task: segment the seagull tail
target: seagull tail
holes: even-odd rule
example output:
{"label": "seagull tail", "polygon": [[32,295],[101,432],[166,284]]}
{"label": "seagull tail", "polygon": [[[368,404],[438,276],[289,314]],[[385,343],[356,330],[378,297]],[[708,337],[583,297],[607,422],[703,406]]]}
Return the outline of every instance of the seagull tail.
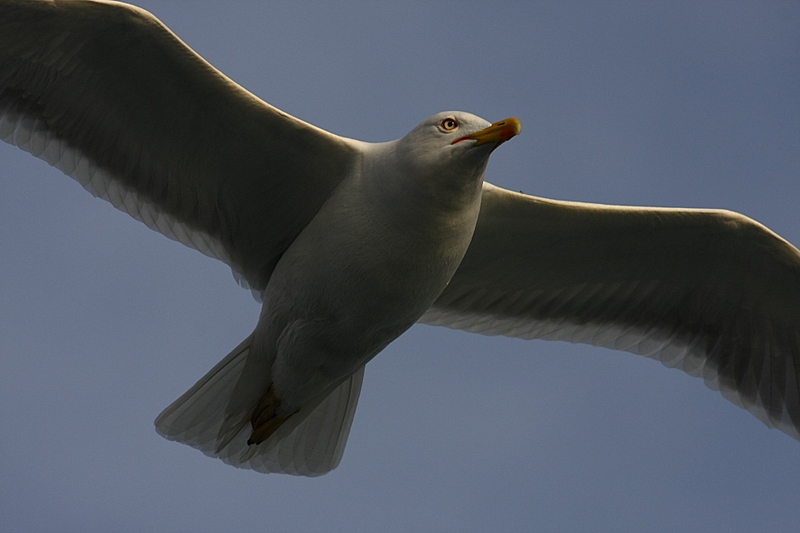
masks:
{"label": "seagull tail", "polygon": [[165,438],[186,444],[235,467],[255,470],[264,473],[282,473],[306,476],[319,476],[336,468],[341,460],[357,405],[364,373],[363,367],[340,383],[311,402],[290,418],[268,439],[257,445],[246,444],[251,430],[249,423],[252,409],[231,413],[232,398],[250,352],[251,334],[192,387],[162,412],[155,421],[156,431]]}

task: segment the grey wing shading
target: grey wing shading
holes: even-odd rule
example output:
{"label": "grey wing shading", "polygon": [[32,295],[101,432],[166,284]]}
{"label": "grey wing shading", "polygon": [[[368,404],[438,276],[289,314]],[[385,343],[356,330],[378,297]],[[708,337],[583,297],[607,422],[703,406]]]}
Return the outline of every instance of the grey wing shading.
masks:
{"label": "grey wing shading", "polygon": [[759,223],[730,211],[618,207],[547,200],[510,192],[485,183],[481,211],[472,244],[451,283],[420,321],[484,334],[571,341],[622,350],[650,357],[702,379],[732,402],[748,410],[766,424],[800,440],[800,251]]}
{"label": "grey wing shading", "polygon": [[135,7],[112,3],[16,1],[0,0],[0,138],[37,156],[80,182],[85,188],[167,236],[228,263],[240,279],[257,293],[263,290],[278,259],[347,173],[355,156],[350,142],[278,111],[237,85],[202,59],[149,13]]}

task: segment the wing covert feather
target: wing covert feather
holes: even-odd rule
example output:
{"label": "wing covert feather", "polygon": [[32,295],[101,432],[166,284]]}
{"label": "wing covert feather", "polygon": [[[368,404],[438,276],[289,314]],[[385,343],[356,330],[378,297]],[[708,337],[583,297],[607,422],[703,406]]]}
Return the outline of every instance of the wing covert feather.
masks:
{"label": "wing covert feather", "polygon": [[62,169],[92,191],[162,233],[225,261],[257,291],[263,288],[282,253],[311,219],[351,167],[355,152],[352,143],[294,118],[266,104],[212,67],[145,10],[121,4],[86,2],[0,1],[0,138],[18,146]]}
{"label": "wing covert feather", "polygon": [[800,251],[757,222],[730,211],[620,207],[555,201],[523,195],[485,184],[480,216],[471,246],[450,284],[421,321],[486,334],[580,342],[641,354],[705,379],[708,385],[721,391],[726,398],[750,411],[765,423],[800,440],[800,261]]}

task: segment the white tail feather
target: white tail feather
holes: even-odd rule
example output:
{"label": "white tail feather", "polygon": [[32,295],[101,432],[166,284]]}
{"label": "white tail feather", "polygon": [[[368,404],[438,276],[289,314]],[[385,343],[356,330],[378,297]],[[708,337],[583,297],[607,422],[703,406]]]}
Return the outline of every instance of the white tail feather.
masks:
{"label": "white tail feather", "polygon": [[235,467],[252,469],[264,473],[282,473],[307,476],[319,476],[335,468],[340,462],[354,416],[363,378],[364,367],[316,398],[291,417],[267,440],[257,445],[248,445],[250,411],[231,415],[226,412],[231,396],[245,366],[252,338],[250,335],[191,388],[162,412],[155,421],[157,432],[168,439],[184,443]]}

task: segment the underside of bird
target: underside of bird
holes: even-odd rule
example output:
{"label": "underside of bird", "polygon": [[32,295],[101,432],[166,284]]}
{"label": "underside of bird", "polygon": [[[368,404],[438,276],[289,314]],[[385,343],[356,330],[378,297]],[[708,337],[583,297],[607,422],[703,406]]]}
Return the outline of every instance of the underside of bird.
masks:
{"label": "underside of bird", "polygon": [[161,413],[155,422],[157,431],[166,438],[187,444],[212,457],[216,457],[235,467],[252,469],[264,473],[273,472],[307,476],[317,476],[327,473],[338,465],[342,457],[355,412],[363,378],[363,367],[335,387],[288,417],[274,417],[278,403],[273,390],[269,387],[258,404],[240,412],[230,412],[231,399],[246,363],[252,339],[251,335],[238,346],[183,395]]}
{"label": "underside of bird", "polygon": [[[33,154],[78,181],[87,190],[164,235],[228,264],[241,283],[262,297],[279,264],[302,233],[317,219],[321,235],[334,219],[318,220],[318,215],[366,159],[394,168],[376,155],[391,143],[368,144],[328,133],[270,106],[217,71],[146,11],[119,3],[0,1],[0,139]],[[406,314],[394,337],[415,321],[489,335],[585,343],[639,354],[698,377],[770,426],[800,440],[800,251],[758,222],[730,211],[612,206],[550,200],[519,194],[483,182],[476,172],[469,238],[445,279],[426,291],[425,307]],[[274,388],[270,367],[258,372],[247,371],[263,353],[253,349],[251,334],[155,420],[158,433],[237,467],[307,476],[322,475],[339,465],[356,409],[366,362],[360,360],[301,402],[290,403]],[[392,155],[420,155],[421,163],[458,160],[485,148],[485,154],[521,130],[515,118],[493,124],[466,113],[455,112],[433,116],[394,144]],[[404,245],[355,251],[354,257],[380,258],[388,248],[415,251],[405,231],[391,235]],[[408,278],[405,266],[391,273],[364,271],[367,276],[388,282]],[[353,223],[347,246],[356,246],[370,225]],[[345,198],[341,204],[355,212],[365,204]],[[438,258],[450,243],[430,238],[443,246],[427,253]],[[382,206],[402,204],[388,194]],[[353,287],[349,280],[338,292],[347,295]],[[442,229],[461,217],[445,218]],[[327,263],[314,260],[323,272]]]}

